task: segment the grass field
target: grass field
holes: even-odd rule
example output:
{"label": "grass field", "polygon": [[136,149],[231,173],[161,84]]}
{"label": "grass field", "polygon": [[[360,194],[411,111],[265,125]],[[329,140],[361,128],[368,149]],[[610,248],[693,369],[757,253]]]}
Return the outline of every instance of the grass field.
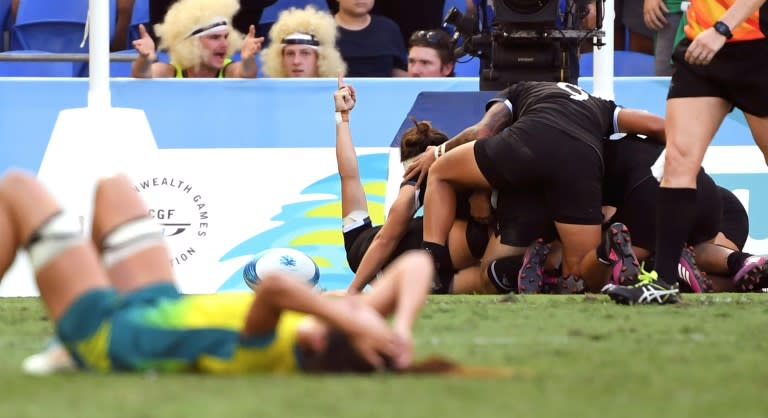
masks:
{"label": "grass field", "polygon": [[341,376],[327,377],[283,376],[115,375],[82,374],[48,377],[32,377],[22,374],[19,367],[22,358],[40,348],[52,330],[37,299],[0,299],[0,417],[246,417],[339,417],[362,418],[382,417],[469,418],[500,417],[768,417],[768,336],[768,295],[713,294],[699,297],[687,296],[679,306],[616,306],[603,296],[469,297],[431,297],[417,328],[416,348],[419,356],[437,352],[469,364],[512,367],[516,373],[512,378],[477,379],[412,376]]}

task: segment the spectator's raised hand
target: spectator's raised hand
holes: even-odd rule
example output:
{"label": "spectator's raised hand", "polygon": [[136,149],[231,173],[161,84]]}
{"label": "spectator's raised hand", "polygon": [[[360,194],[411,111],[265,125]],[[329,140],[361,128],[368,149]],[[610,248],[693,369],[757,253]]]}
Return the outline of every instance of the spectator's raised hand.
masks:
{"label": "spectator's raised hand", "polygon": [[139,55],[148,60],[153,61],[156,59],[156,53],[155,44],[151,37],[146,30],[143,24],[139,24],[139,30],[140,38],[133,41],[132,44],[135,49]]}
{"label": "spectator's raised hand", "polygon": [[665,16],[669,11],[663,0],[644,0],[643,7],[644,22],[647,27],[655,31],[661,30],[667,23],[667,20]]}
{"label": "spectator's raised hand", "polygon": [[254,25],[250,25],[248,33],[244,39],[241,49],[241,59],[242,61],[253,59],[257,53],[261,51],[264,40],[264,37],[255,37],[255,32],[256,30]]}
{"label": "spectator's raised hand", "polygon": [[338,89],[334,93],[334,97],[335,111],[340,112],[346,112],[350,111],[354,108],[356,101],[356,93],[354,88],[350,85],[346,85],[344,81],[343,74],[339,71],[338,78]]}

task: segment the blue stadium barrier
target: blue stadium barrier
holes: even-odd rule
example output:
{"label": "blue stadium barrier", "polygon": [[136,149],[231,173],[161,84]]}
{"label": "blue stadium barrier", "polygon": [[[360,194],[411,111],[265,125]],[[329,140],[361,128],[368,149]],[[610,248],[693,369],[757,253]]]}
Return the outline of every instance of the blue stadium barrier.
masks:
{"label": "blue stadium barrier", "polygon": [[[151,80],[111,79],[112,104],[116,107],[141,108],[146,115],[163,159],[136,180],[160,208],[172,208],[186,219],[210,220],[210,234],[202,238],[192,232],[175,237],[172,263],[191,291],[208,291],[222,283],[243,286],[241,269],[246,257],[269,247],[294,246],[321,259],[321,286],[331,289],[345,288],[351,279],[339,230],[339,181],[334,160],[335,126],[330,95],[337,87],[335,78],[318,79],[194,80]],[[356,87],[359,99],[352,117],[352,133],[359,151],[361,175],[370,186],[372,207],[381,218],[386,200],[381,185],[396,187],[401,180],[390,144],[408,116],[431,120],[435,127],[453,134],[481,116],[484,103],[494,92],[478,92],[478,77],[423,79],[347,79]],[[63,109],[84,107],[87,103],[88,79],[52,79],[0,78],[0,172],[12,166],[38,172],[59,114]],[[740,194],[750,215],[750,237],[747,252],[768,253],[767,175],[742,113],[729,113],[713,142],[714,161],[710,173],[716,182]],[[615,81],[615,95],[619,104],[663,114],[669,78],[622,78]],[[72,172],[83,166],[82,160],[97,157],[81,151],[71,157]],[[594,80],[587,78],[579,80],[582,88],[591,92]],[[195,193],[178,188],[181,180]],[[117,131],[125,128],[118,123],[108,127]],[[66,166],[68,157],[58,161]]]}
{"label": "blue stadium barrier", "polygon": [[[131,77],[131,70],[132,62],[128,61],[110,61],[110,77]],[[118,51],[112,54],[119,55],[136,55],[137,53],[133,48],[128,50]]]}
{"label": "blue stadium barrier", "polygon": [[[655,59],[653,55],[638,52],[621,50],[616,50],[614,53],[614,76],[619,77],[631,77],[654,76],[655,72]],[[579,62],[580,68],[580,76],[585,77],[591,77],[593,74],[593,53],[590,52],[581,54]]]}
{"label": "blue stadium barrier", "polygon": [[478,77],[480,73],[480,59],[476,57],[468,56],[464,56],[456,61],[455,66],[455,77]]}
{"label": "blue stadium barrier", "polygon": [[[329,106],[329,92],[334,90],[335,79],[180,80],[166,79],[150,80],[116,79],[111,81],[113,106],[139,108],[145,111],[160,148],[319,147],[333,147],[335,134],[332,118],[325,111]],[[75,78],[42,80],[2,78],[0,82],[0,170],[15,165],[36,171],[59,111],[69,108],[84,107],[87,101],[88,80]],[[360,100],[355,109],[355,127],[369,127],[355,137],[356,145],[363,147],[389,146],[420,92],[449,92],[478,91],[478,78],[457,77],[452,78],[418,79],[413,78],[393,79],[352,78],[347,81],[358,89]],[[625,106],[642,109],[663,115],[669,78],[617,79],[615,85],[617,102]],[[742,112],[731,112],[712,143],[717,146],[754,145]],[[585,90],[592,91],[592,78],[584,78],[579,81]],[[20,128],[25,137],[23,148],[13,140]]]}
{"label": "blue stadium barrier", "polygon": [[398,147],[402,136],[406,131],[414,126],[411,117],[417,120],[428,120],[450,137],[455,136],[468,126],[479,120],[484,113],[486,103],[495,96],[497,92],[485,91],[481,92],[473,91],[451,92],[425,92],[419,93],[407,114],[408,117],[404,120],[391,142],[391,147]]}

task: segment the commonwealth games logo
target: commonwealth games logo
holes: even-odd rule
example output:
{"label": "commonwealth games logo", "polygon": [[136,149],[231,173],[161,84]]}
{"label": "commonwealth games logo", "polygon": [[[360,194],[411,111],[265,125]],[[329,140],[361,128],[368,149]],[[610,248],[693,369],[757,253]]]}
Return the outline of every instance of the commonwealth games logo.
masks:
{"label": "commonwealth games logo", "polygon": [[161,226],[171,251],[171,264],[176,265],[182,264],[193,258],[197,252],[197,245],[207,236],[209,225],[209,219],[207,202],[201,193],[189,183],[182,179],[171,177],[155,177],[143,179],[133,186],[140,193],[149,206],[149,213]]}

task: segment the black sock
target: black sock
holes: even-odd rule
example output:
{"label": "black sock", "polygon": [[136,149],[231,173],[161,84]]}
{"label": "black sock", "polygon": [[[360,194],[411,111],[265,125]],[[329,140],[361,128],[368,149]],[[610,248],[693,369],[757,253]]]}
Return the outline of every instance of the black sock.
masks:
{"label": "black sock", "polygon": [[431,242],[423,241],[422,246],[431,256],[435,265],[436,272],[438,280],[433,282],[433,293],[447,293],[453,278],[453,270],[452,261],[447,247],[446,246]]}
{"label": "black sock", "polygon": [[731,275],[735,275],[743,266],[747,258],[751,257],[753,254],[737,251],[735,251],[727,256],[727,262],[728,270]]}
{"label": "black sock", "polygon": [[671,286],[677,282],[677,271],[682,249],[685,244],[696,214],[697,190],[688,188],[659,188],[656,212],[656,269],[660,280]]}

